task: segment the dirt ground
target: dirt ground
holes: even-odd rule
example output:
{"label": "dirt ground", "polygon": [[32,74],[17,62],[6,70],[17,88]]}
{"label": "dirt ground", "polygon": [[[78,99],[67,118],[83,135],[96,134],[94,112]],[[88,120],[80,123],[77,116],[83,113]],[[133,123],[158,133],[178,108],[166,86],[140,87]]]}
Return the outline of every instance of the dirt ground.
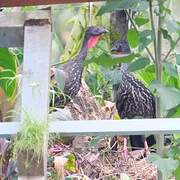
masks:
{"label": "dirt ground", "polygon": [[[98,139],[98,142],[92,147],[92,142],[93,137],[78,137],[58,138],[58,135],[56,139],[49,147],[49,165],[48,163],[49,180],[56,179],[80,179],[87,180],[91,179],[95,180],[114,180],[118,179],[127,180],[129,179],[134,180],[157,180],[157,169],[153,165],[148,163],[146,157],[143,157],[143,150],[131,151],[129,147],[129,154],[127,159],[124,158],[123,153],[123,137],[118,137],[118,147],[117,151],[112,151],[110,147],[110,138],[106,137]],[[74,100],[68,104],[68,108],[73,119],[78,120],[84,120],[97,119],[95,120],[106,119],[113,120],[114,115],[117,114],[115,104],[111,102],[105,102],[105,105],[103,106],[98,105],[95,99],[89,92],[88,88],[83,81],[82,87],[78,94]],[[68,155],[73,155],[74,159],[71,163],[72,167],[64,168],[64,166],[67,162]]]}

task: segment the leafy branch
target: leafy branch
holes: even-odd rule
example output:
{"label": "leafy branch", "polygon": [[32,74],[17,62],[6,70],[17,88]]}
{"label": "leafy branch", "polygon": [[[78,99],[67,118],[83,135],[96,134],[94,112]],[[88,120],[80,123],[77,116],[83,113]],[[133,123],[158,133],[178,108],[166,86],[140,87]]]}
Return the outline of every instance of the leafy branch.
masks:
{"label": "leafy branch", "polygon": [[[125,11],[132,25],[137,33],[139,33],[139,32],[132,18],[127,10]],[[145,48],[147,52],[151,58],[154,63],[155,60],[151,52],[148,47],[145,47]]]}

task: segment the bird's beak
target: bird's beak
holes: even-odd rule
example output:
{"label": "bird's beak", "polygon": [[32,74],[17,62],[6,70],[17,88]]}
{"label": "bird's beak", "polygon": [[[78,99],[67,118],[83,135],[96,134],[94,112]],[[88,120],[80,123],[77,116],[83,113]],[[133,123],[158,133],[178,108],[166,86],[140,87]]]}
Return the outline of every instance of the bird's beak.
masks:
{"label": "bird's beak", "polygon": [[116,47],[112,47],[111,52],[116,52],[117,50],[117,48]]}
{"label": "bird's beak", "polygon": [[110,31],[106,30],[108,29],[102,28],[101,27],[100,34],[107,33]]}

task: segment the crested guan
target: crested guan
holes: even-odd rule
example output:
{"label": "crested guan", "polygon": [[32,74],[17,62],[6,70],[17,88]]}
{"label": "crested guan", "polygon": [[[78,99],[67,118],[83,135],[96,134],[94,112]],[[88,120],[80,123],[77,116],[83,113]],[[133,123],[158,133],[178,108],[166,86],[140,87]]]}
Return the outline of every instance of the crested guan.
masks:
{"label": "crested guan", "polygon": [[[118,111],[118,113],[122,119],[145,118],[155,118],[155,99],[153,95],[148,88],[145,87],[144,84],[134,77],[132,74],[128,73],[128,64],[126,63],[122,63],[120,69],[121,82],[118,88],[116,98],[116,107]],[[130,138],[130,142],[132,149],[132,150],[136,150],[137,148],[141,148],[145,147],[145,150],[147,150],[148,146],[152,146],[156,143],[154,135],[150,135],[145,139],[145,135],[131,135]],[[130,50],[128,42],[125,40],[120,40],[115,42],[111,50],[121,54],[129,54]],[[124,147],[124,151],[128,148]],[[126,140],[124,144],[127,144]]]}
{"label": "crested guan", "polygon": [[81,80],[83,69],[83,62],[85,59],[87,55],[88,51],[89,48],[93,48],[97,43],[99,40],[100,36],[104,33],[109,32],[107,30],[102,27],[94,26],[90,26],[92,27],[88,27],[85,33],[83,43],[81,49],[79,53],[75,58],[70,60],[66,63],[59,66],[60,67],[53,68],[51,69],[53,73],[53,76],[59,76],[63,82],[64,84],[63,94],[57,95],[58,94],[55,95],[54,106],[56,107],[63,108],[69,101],[75,97],[79,90],[81,85]]}

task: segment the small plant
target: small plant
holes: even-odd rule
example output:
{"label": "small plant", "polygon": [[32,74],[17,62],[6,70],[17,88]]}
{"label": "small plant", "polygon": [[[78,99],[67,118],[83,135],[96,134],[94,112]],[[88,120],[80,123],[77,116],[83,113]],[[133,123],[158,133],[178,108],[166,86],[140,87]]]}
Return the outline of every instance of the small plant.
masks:
{"label": "small plant", "polygon": [[[45,122],[32,117],[32,115],[30,115],[27,113],[26,112],[25,117],[22,127],[20,131],[16,137],[14,141],[14,145],[13,152],[14,156],[16,157],[18,153],[23,153],[25,152],[27,154],[26,161],[26,165],[28,165],[29,160],[31,160],[35,157],[39,160],[36,162],[39,162],[42,156],[44,137],[48,132],[48,124]],[[33,156],[31,158],[27,156],[30,154]]]}

